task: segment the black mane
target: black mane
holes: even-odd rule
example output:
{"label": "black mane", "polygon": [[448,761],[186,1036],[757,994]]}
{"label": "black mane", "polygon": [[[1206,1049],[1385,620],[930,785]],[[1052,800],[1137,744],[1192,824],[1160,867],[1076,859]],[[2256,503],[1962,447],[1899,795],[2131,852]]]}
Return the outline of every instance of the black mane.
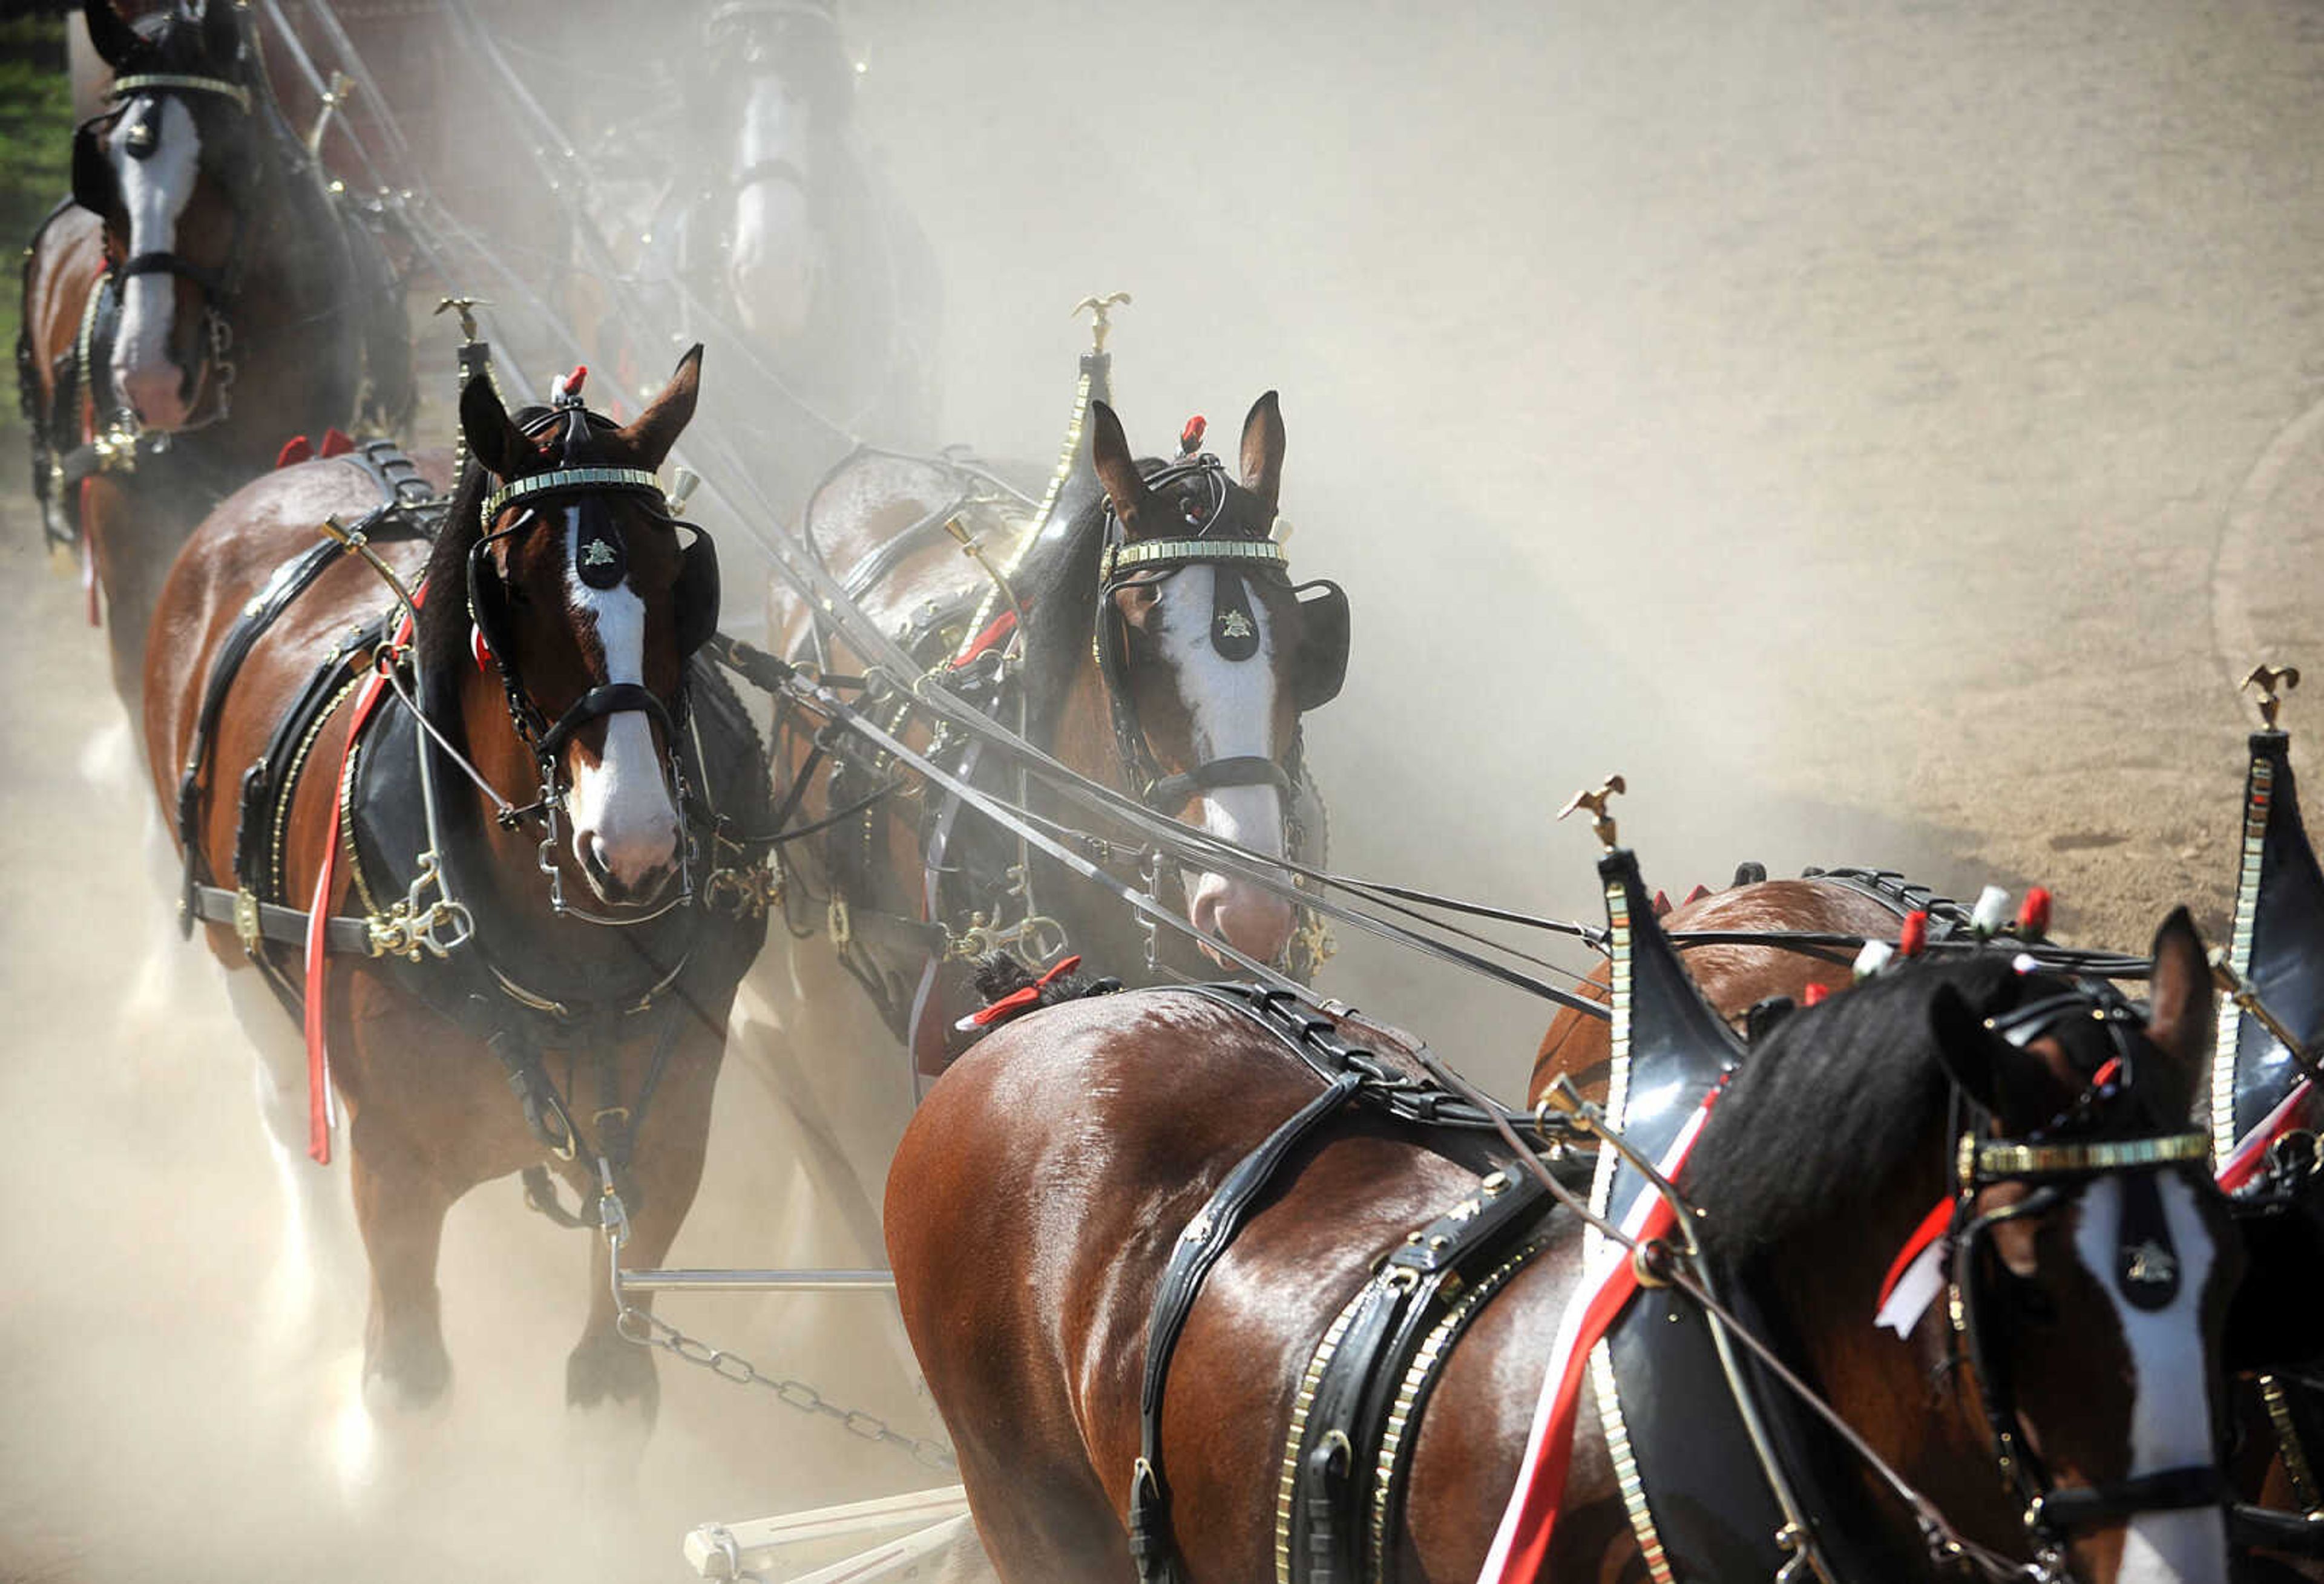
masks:
{"label": "black mane", "polygon": [[1931,1008],[1941,993],[1956,992],[1981,1017],[2017,1004],[2031,984],[2046,991],[2056,981],[2017,975],[2006,953],[1997,951],[1910,963],[1794,1014],[1751,1051],[1713,1111],[1684,1174],[1684,1191],[1706,1213],[1701,1230],[1707,1249],[1722,1261],[1743,1262],[1840,1211],[1867,1203],[1892,1179],[1905,1173],[1927,1174],[1943,1163],[1920,1145],[1945,1127],[1951,1086],[1940,1062]]}
{"label": "black mane", "polygon": [[[473,664],[469,643],[470,619],[466,574],[469,552],[481,536],[480,510],[494,478],[474,459],[466,459],[432,548],[424,574],[427,594],[417,625],[414,644],[425,675],[431,682],[430,714],[442,724],[447,718],[440,705],[447,701],[442,692],[465,665]],[[456,725],[458,713],[453,710],[447,717]]]}

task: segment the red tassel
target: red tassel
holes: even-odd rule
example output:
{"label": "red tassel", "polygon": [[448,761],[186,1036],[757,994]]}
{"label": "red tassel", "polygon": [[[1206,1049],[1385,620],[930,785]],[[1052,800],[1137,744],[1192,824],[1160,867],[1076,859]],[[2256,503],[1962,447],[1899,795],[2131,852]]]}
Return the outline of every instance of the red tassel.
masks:
{"label": "red tassel", "polygon": [[559,394],[569,399],[579,399],[588,373],[587,364],[576,364],[561,383]]}
{"label": "red tassel", "polygon": [[1671,905],[1665,893],[1658,889],[1655,896],[1653,905],[1655,916],[1658,918],[1667,915],[1671,909]]}
{"label": "red tassel", "polygon": [[286,441],[278,453],[275,464],[277,470],[310,460],[315,455],[313,447],[306,434],[299,434]]}
{"label": "red tassel", "polygon": [[1037,982],[1037,988],[1046,988],[1059,979],[1072,972],[1079,967],[1083,960],[1080,954],[1073,954],[1061,961],[1044,974]]}
{"label": "red tassel", "polygon": [[487,669],[491,660],[491,650],[479,627],[472,624],[472,649],[479,672]]}
{"label": "red tassel", "polygon": [[1906,957],[1917,956],[1924,950],[1927,941],[1929,918],[1925,910],[1915,910],[1907,914],[1902,923],[1897,945],[1898,954]]}
{"label": "red tassel", "polygon": [[2030,888],[2024,899],[2017,920],[2017,933],[2022,940],[2040,940],[2045,936],[2051,923],[2052,905],[2052,894],[2046,887]]}
{"label": "red tassel", "polygon": [[1829,998],[1830,986],[1819,981],[1808,984],[1804,989],[1802,999],[1803,1004],[1807,1007],[1818,1006]]}
{"label": "red tassel", "polygon": [[1206,433],[1206,419],[1199,413],[1191,417],[1183,427],[1179,443],[1181,456],[1192,456],[1201,444]]}
{"label": "red tassel", "polygon": [[2119,1075],[2122,1063],[2119,1057],[2111,1057],[2092,1075],[2091,1082],[2094,1087],[2102,1088],[2114,1082]]}
{"label": "red tassel", "polygon": [[352,437],[337,427],[328,427],[318,454],[320,457],[327,459],[350,453],[356,448]]}
{"label": "red tassel", "polygon": [[1693,887],[1683,899],[1682,906],[1689,906],[1707,897],[1711,894],[1707,887],[1698,883]]}

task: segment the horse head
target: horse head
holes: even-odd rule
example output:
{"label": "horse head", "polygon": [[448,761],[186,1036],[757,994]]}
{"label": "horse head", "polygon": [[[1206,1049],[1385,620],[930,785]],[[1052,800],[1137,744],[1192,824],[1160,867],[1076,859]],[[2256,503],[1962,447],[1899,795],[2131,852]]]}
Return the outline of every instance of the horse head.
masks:
{"label": "horse head", "polygon": [[2205,1071],[2213,1018],[2210,976],[2200,941],[2181,909],[2155,935],[2150,1007],[2144,1012],[2098,987],[2022,973],[2014,1006],[1978,1014],[1956,995],[1941,995],[1932,1008],[1940,1056],[1959,1091],[1987,1119],[1984,1137],[1967,1144],[1951,1261],[1968,1366],[1999,1452],[2014,1452],[2034,1537],[2070,1554],[2076,1577],[2098,1584],[2226,1579],[2227,1542],[2218,1462],[2225,1439],[2222,1337],[2245,1254],[2190,1118]]}
{"label": "horse head", "polygon": [[77,130],[71,166],[74,200],[104,220],[107,255],[121,283],[122,312],[110,364],[115,388],[148,429],[185,428],[206,386],[221,386],[225,301],[232,293],[254,192],[254,110],[265,94],[258,66],[230,0],[209,0],[198,11],[182,3],[131,26],[106,0],[85,0],[85,15],[92,45],[115,73],[114,107]]}
{"label": "horse head", "polygon": [[719,7],[707,23],[712,58],[727,62],[739,134],[725,175],[732,190],[727,281],[742,327],[755,341],[778,349],[798,341],[809,328],[828,265],[826,229],[815,197],[836,160],[852,109],[855,79],[837,25],[835,0],[740,0]]}
{"label": "horse head", "polygon": [[[1995,951],[1905,962],[1791,1018],[1753,1049],[1705,1127],[1684,1184],[1706,1211],[1705,1247],[1756,1292],[1776,1294],[1835,1406],[1974,1543],[2089,1584],[2218,1584],[2226,1579],[2223,1331],[2246,1256],[2190,1115],[2208,1051],[2212,993],[2202,946],[2182,909],[2156,935],[2151,1008],[2140,1008],[2102,982],[2070,978]],[[1909,1524],[1884,1543],[1919,1551]]]}
{"label": "horse head", "polygon": [[484,502],[476,530],[455,552],[464,561],[477,663],[498,667],[517,733],[538,763],[549,800],[570,815],[570,861],[599,899],[614,906],[650,907],[667,891],[679,867],[684,833],[675,756],[686,704],[685,667],[717,622],[717,573],[711,540],[671,518],[654,475],[696,410],[701,347],[683,356],[673,377],[635,421],[620,428],[565,396],[554,407],[509,416],[488,379],[471,380],[461,398],[462,428],[477,464],[502,483]]}
{"label": "horse head", "polygon": [[[1117,417],[1102,401],[1091,403],[1093,459],[1113,520],[1101,566],[1096,647],[1112,711],[1118,749],[1136,791],[1157,811],[1271,857],[1286,853],[1292,797],[1297,787],[1300,716],[1338,693],[1348,649],[1347,604],[1334,585],[1313,599],[1293,585],[1272,532],[1276,520],[1286,437],[1275,392],[1267,392],[1251,408],[1242,431],[1239,483],[1210,456],[1143,467],[1133,456]],[[1245,880],[1206,871],[1187,881],[1185,904],[1191,922],[1246,954],[1271,963],[1285,953],[1296,922],[1289,902]]]}

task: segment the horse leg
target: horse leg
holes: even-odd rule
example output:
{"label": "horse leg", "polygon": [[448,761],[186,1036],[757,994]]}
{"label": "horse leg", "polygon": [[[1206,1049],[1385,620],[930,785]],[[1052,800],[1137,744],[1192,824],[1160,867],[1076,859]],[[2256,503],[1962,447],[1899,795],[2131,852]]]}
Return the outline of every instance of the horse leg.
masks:
{"label": "horse leg", "polygon": [[[305,1043],[255,970],[226,972],[226,990],[233,1012],[253,1047],[254,1088],[283,1202],[283,1239],[271,1285],[272,1319],[286,1341],[304,1336],[314,1345],[326,1345],[331,1340],[329,1319],[344,1314],[350,1322],[362,1275],[346,1188],[341,1172],[318,1165],[309,1157],[309,1095]],[[171,943],[180,953],[199,949],[183,943]]]}
{"label": "horse leg", "polygon": [[[621,1254],[625,1268],[656,1267],[665,1259],[698,1189],[707,1142],[710,1106],[724,1036],[690,1028],[681,1036],[659,1092],[635,1141],[631,1174],[640,1202],[629,1210],[629,1231]],[[659,1388],[650,1351],[619,1334],[607,1242],[597,1238],[592,1250],[590,1309],[584,1331],[567,1359],[567,1406],[589,1411],[611,1405],[632,1417],[640,1445],[657,1415]],[[634,1306],[650,1312],[652,1296],[639,1296]]]}
{"label": "horse leg", "polygon": [[437,1272],[444,1219],[456,1195],[427,1165],[424,1156],[383,1126],[373,1126],[374,1112],[358,1113],[352,1133],[354,1200],[371,1266],[371,1306],[365,1337],[364,1387],[365,1400],[374,1409],[408,1410],[428,1406],[442,1397],[450,1382],[451,1364],[443,1342]]}

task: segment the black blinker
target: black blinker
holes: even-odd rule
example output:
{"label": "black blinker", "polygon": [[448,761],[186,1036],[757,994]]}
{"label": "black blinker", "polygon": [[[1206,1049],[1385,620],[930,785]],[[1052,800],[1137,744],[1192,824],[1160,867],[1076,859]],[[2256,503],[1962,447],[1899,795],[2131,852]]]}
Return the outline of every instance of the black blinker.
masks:
{"label": "black blinker", "polygon": [[1244,576],[1228,565],[1220,564],[1213,566],[1214,592],[1211,631],[1213,648],[1223,658],[1235,663],[1249,660],[1259,651],[1258,629]]}
{"label": "black blinker", "polygon": [[577,507],[574,549],[576,574],[586,586],[598,590],[609,590],[621,585],[628,575],[625,540],[620,528],[601,503],[592,499]]}

